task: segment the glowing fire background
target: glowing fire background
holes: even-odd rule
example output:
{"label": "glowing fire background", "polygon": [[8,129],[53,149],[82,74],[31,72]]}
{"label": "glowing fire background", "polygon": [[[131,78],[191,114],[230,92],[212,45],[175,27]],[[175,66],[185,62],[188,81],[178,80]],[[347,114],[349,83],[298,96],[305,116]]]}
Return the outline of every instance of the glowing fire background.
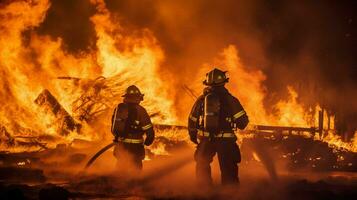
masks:
{"label": "glowing fire background", "polygon": [[[357,115],[357,73],[355,53],[357,47],[355,14],[353,7],[356,3],[352,1],[335,2],[289,1],[278,0],[266,2],[260,0],[246,1],[204,1],[161,1],[139,0],[118,1],[112,0],[30,0],[26,1],[1,1],[0,6],[0,103],[0,125],[14,136],[57,135],[56,119],[33,102],[44,89],[49,90],[69,114],[79,121],[78,98],[85,96],[96,96],[99,104],[106,110],[94,120],[82,121],[81,133],[72,133],[64,139],[81,138],[91,140],[109,137],[110,116],[113,108],[121,100],[120,96],[128,85],[137,84],[145,95],[144,105],[152,115],[155,123],[185,125],[189,110],[194,100],[186,91],[187,86],[197,95],[202,91],[202,81],[206,72],[215,66],[228,70],[230,78],[229,88],[241,101],[248,113],[252,124],[264,124],[308,127],[317,125],[315,114],[321,107],[346,122],[346,131],[356,131]],[[57,77],[73,77],[74,81],[61,80]],[[348,147],[356,152],[355,139]]]}

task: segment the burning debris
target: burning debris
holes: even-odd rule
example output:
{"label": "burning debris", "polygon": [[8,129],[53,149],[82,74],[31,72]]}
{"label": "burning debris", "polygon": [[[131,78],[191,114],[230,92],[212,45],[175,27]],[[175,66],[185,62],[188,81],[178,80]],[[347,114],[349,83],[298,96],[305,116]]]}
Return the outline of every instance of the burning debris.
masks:
{"label": "burning debris", "polygon": [[57,131],[59,134],[64,136],[69,134],[69,132],[74,131],[78,133],[80,132],[81,125],[75,122],[75,121],[68,113],[60,104],[56,99],[49,91],[45,89],[39,95],[34,102],[38,105],[47,113],[53,116],[54,120],[54,125],[55,123],[57,127]]}
{"label": "burning debris", "polygon": [[2,126],[0,126],[0,143],[5,143],[6,146],[11,146],[15,145],[15,140],[7,130],[6,127]]}
{"label": "burning debris", "polygon": [[[258,132],[257,132],[257,136],[250,138],[243,138],[242,149],[244,157],[247,162],[257,160],[257,158],[251,153],[256,151],[258,159],[261,157],[266,158],[267,156],[276,161],[280,161],[286,164],[291,171],[307,170],[320,171],[348,171],[357,172],[357,167],[355,164],[357,161],[357,153],[331,147],[326,143],[319,140],[316,140],[297,135],[286,135]],[[263,148],[269,153],[266,155],[256,150],[258,148],[256,147]]]}
{"label": "burning debris", "polygon": [[[288,167],[292,170],[296,170],[307,169],[321,171],[357,171],[357,166],[353,163],[357,163],[357,154],[353,140],[349,143],[343,142],[341,138],[328,138],[328,134],[333,134],[331,130],[324,130],[324,124],[323,111],[319,111],[318,127],[300,127],[278,126],[256,125],[253,130],[246,132],[242,142],[243,150],[247,156],[246,160],[259,160],[259,154],[264,158],[270,158],[276,160],[286,159]],[[330,122],[328,122],[328,128],[330,128]],[[265,148],[264,153],[260,150]],[[264,155],[268,149],[269,153]],[[258,156],[254,154],[258,152]]]}
{"label": "burning debris", "polygon": [[[201,78],[211,66],[222,66],[231,73],[230,91],[241,100],[252,124],[265,124],[251,126],[250,130],[239,132],[238,137],[243,159],[241,171],[249,171],[251,166],[261,166],[275,182],[284,178],[279,171],[288,170],[288,175],[301,172],[308,178],[312,172],[343,173],[357,173],[357,127],[355,117],[355,102],[341,110],[341,102],[325,99],[334,99],[337,94],[321,100],[324,95],[322,90],[312,89],[313,93],[307,100],[300,94],[305,84],[300,85],[293,83],[283,84],[287,93],[270,91],[267,85],[273,78],[262,69],[245,66],[247,56],[233,44],[219,42],[214,49],[216,55],[217,46],[225,46],[215,58],[207,60],[197,70],[191,62],[178,65],[188,68],[171,69],[172,62],[166,59],[175,49],[165,52],[164,46],[153,30],[128,28],[107,5],[110,1],[97,0],[87,1],[92,14],[88,19],[94,35],[89,47],[77,53],[68,50],[64,38],[39,32],[52,16],[51,9],[61,1],[38,0],[34,1],[6,1],[0,4],[0,98],[1,105],[0,113],[0,192],[11,193],[12,189],[20,193],[30,193],[45,199],[54,194],[65,197],[94,198],[106,197],[111,198],[140,196],[157,197],[146,190],[156,186],[153,180],[169,177],[174,174],[168,183],[175,184],[173,180],[183,180],[183,187],[190,188],[193,181],[192,154],[194,150],[185,126],[189,108],[201,93]],[[153,121],[156,137],[154,143],[146,149],[145,165],[154,168],[154,172],[131,182],[121,177],[107,178],[119,172],[109,172],[113,163],[112,152],[105,153],[83,177],[76,175],[99,147],[111,142],[110,125],[111,112],[120,100],[125,88],[132,84],[139,85],[145,95],[144,105]],[[294,194],[307,188],[311,194],[325,186],[331,191],[335,185],[330,184],[299,181],[291,186],[300,190],[287,190]],[[345,186],[350,194],[355,194],[350,188],[357,186],[353,183],[336,185],[342,192]],[[159,16],[171,14],[163,11],[167,7],[176,7],[169,3],[158,6]],[[24,185],[14,189],[10,183],[30,184],[34,182],[39,183],[40,187]],[[64,182],[63,187],[42,185],[50,182]],[[183,189],[188,198],[192,198],[193,191]],[[315,87],[324,85],[314,76]],[[174,42],[177,47],[186,46],[176,44],[182,37],[176,37]],[[167,33],[172,32],[172,22],[169,18],[170,27]],[[262,184],[257,187],[263,191],[266,185]],[[208,43],[200,36],[200,43]],[[98,184],[104,192],[99,194]],[[199,30],[201,35],[206,32]],[[126,194],[120,192],[129,190]]]}
{"label": "burning debris", "polygon": [[39,146],[40,149],[48,149],[45,142],[41,142],[40,140],[45,139],[46,140],[50,138],[50,136],[41,137],[41,136],[35,137],[37,136],[26,136],[16,135],[10,134],[5,127],[1,127],[0,130],[0,145],[5,146],[9,153],[12,150],[10,149],[20,147],[24,148],[28,147],[30,149],[34,147],[38,149]]}
{"label": "burning debris", "polygon": [[[73,107],[72,111],[77,119],[89,123],[98,118],[97,117],[106,112],[108,112],[112,105],[111,99],[116,98],[113,94],[112,90],[116,89],[108,87],[108,81],[103,77],[99,77],[89,81],[83,86],[84,92],[72,103]],[[107,89],[111,90],[110,92],[106,92],[106,88]],[[80,79],[75,79],[76,81]]]}

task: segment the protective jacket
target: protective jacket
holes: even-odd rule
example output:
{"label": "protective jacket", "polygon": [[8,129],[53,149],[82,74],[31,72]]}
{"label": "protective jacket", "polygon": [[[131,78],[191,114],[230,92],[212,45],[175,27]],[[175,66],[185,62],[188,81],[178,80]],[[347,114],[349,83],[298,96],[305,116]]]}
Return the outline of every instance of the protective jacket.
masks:
{"label": "protective jacket", "polygon": [[[236,138],[234,131],[236,128],[243,129],[247,126],[249,120],[245,111],[237,98],[233,97],[224,86],[215,86],[213,87],[208,87],[204,90],[203,95],[198,98],[193,107],[189,116],[188,123],[189,132],[191,140],[197,144],[197,148],[195,152],[196,172],[197,180],[203,184],[212,184],[211,171],[210,163],[213,161],[213,157],[218,153],[218,159],[221,172],[221,180],[223,184],[239,183],[238,168],[237,164],[241,161],[240,149],[236,143]],[[217,112],[207,113],[210,112],[207,108],[207,95],[213,95],[219,98],[214,98],[217,102],[219,108]],[[217,116],[217,122],[213,123],[218,125],[216,129],[206,130],[208,126],[204,124],[213,122],[211,121],[203,119],[206,115],[213,116]],[[200,139],[198,144],[197,137]]]}
{"label": "protective jacket", "polygon": [[219,123],[219,127],[212,137],[219,137],[223,133],[233,133],[235,128],[243,129],[246,127],[249,121],[246,113],[238,99],[231,95],[228,91],[223,85],[218,87],[209,87],[205,88],[203,94],[196,101],[193,107],[189,116],[188,122],[188,126],[190,137],[193,138],[197,137],[198,132],[201,136],[205,132],[204,127],[203,121],[204,109],[204,102],[205,96],[209,93],[215,93],[219,98],[220,102]]}
{"label": "protective jacket", "polygon": [[[154,133],[153,126],[151,122],[150,118],[146,110],[141,106],[137,103],[133,102],[125,102],[121,103],[116,107],[112,116],[112,134],[119,139],[122,143],[132,143],[143,144],[143,136],[146,132],[146,138],[144,144],[149,145],[153,143],[154,137]],[[124,123],[123,124],[122,130],[119,130],[120,123]]]}

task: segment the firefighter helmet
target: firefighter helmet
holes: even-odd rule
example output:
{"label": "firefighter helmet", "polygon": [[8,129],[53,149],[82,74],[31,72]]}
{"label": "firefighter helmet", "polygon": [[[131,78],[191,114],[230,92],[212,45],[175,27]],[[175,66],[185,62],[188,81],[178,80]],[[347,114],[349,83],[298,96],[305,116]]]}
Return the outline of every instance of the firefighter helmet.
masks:
{"label": "firefighter helmet", "polygon": [[126,90],[124,95],[123,96],[123,97],[132,98],[140,98],[140,100],[144,100],[143,99],[144,94],[141,93],[139,89],[139,88],[134,85],[129,86]]}
{"label": "firefighter helmet", "polygon": [[203,82],[204,85],[211,86],[219,86],[223,85],[228,82],[229,78],[226,77],[226,72],[228,71],[223,71],[216,68],[206,74],[206,78]]}

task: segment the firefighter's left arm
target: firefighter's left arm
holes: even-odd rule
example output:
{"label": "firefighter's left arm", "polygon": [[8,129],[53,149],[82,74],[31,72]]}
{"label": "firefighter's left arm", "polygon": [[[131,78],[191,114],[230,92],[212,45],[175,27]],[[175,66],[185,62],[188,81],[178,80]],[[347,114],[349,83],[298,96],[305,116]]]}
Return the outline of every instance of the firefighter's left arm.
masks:
{"label": "firefighter's left arm", "polygon": [[115,125],[115,121],[117,113],[117,106],[114,110],[113,115],[112,113],[111,125],[112,123],[111,127],[111,131],[114,136],[118,135],[116,134],[114,129]]}
{"label": "firefighter's left arm", "polygon": [[150,146],[153,142],[155,137],[155,135],[153,127],[152,127],[146,131],[146,136],[147,136],[144,143],[146,146]]}
{"label": "firefighter's left arm", "polygon": [[241,104],[238,99],[232,96],[231,101],[231,106],[233,113],[232,119],[235,123],[237,127],[238,128],[242,130],[248,125],[249,121],[249,119],[246,112]]}
{"label": "firefighter's left arm", "polygon": [[203,99],[204,97],[202,94],[196,101],[191,110],[190,114],[188,118],[188,128],[189,134],[191,141],[197,144],[197,134],[199,126],[199,117],[201,113],[203,103]]}
{"label": "firefighter's left arm", "polygon": [[146,135],[146,138],[144,144],[147,146],[151,145],[153,142],[155,137],[155,133],[153,127],[153,125],[151,121],[150,117],[147,112],[143,107],[141,110],[140,108],[139,115],[140,123],[142,127],[142,130],[145,131]]}

